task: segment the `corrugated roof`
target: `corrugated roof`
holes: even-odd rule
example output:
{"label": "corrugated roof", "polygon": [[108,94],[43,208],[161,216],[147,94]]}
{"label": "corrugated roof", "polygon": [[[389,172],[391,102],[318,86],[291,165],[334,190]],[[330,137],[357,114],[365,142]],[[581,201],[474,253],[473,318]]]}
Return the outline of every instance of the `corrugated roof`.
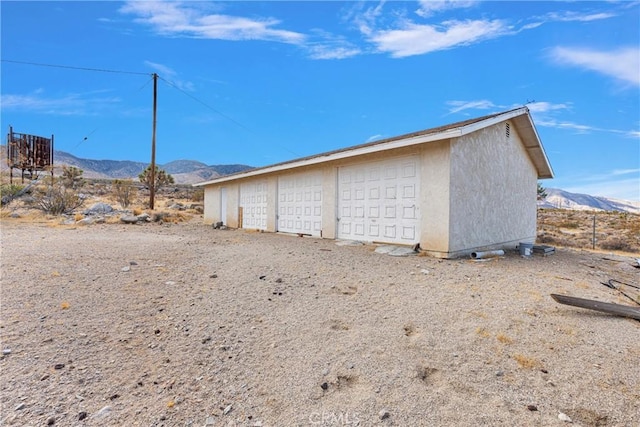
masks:
{"label": "corrugated roof", "polygon": [[517,129],[521,135],[526,148],[537,170],[540,179],[553,177],[553,173],[530,116],[528,108],[521,107],[515,109],[457,122],[450,124],[388,138],[304,157],[228,175],[193,185],[201,186],[279,171],[337,159],[355,156],[366,153],[381,151],[428,142],[440,140],[463,135],[508,119],[513,119]]}

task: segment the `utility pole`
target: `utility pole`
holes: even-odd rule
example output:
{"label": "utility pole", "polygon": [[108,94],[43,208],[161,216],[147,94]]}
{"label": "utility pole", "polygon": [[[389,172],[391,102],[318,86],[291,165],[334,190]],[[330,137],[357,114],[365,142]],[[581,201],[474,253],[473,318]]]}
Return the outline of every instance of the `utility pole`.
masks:
{"label": "utility pole", "polygon": [[157,103],[157,84],[158,74],[153,72],[153,115],[152,138],[151,163],[150,180],[150,197],[149,206],[152,211],[154,209],[155,187],[155,170],[156,168],[155,163],[156,141],[156,125]]}

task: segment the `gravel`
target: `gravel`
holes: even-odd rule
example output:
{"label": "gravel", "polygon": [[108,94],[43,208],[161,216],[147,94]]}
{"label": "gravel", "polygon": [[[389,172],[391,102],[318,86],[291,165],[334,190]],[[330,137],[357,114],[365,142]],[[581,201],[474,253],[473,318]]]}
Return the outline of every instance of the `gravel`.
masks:
{"label": "gravel", "polygon": [[441,260],[420,256],[394,257],[374,252],[375,245],[336,245],[336,241],[248,231],[214,229],[195,221],[177,224],[92,224],[80,227],[33,223],[11,218],[2,220],[1,346],[5,349],[0,360],[1,425],[165,426],[448,425],[560,425],[559,413],[581,425],[639,425],[640,377],[640,322],[556,304],[548,294],[557,293],[631,305],[631,301],[599,283],[611,279],[638,285],[638,270],[632,266],[634,257],[561,249],[552,256],[523,258],[515,252],[487,260]]}

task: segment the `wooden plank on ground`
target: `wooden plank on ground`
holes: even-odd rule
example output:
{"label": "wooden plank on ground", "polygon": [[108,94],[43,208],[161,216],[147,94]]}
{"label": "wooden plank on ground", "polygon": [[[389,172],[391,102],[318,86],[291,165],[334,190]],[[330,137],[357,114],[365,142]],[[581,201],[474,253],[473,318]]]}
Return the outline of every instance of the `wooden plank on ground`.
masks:
{"label": "wooden plank on ground", "polygon": [[551,294],[551,296],[556,302],[567,305],[603,312],[619,316],[627,317],[640,320],[640,308],[619,304],[602,302],[600,301],[581,298],[563,295]]}

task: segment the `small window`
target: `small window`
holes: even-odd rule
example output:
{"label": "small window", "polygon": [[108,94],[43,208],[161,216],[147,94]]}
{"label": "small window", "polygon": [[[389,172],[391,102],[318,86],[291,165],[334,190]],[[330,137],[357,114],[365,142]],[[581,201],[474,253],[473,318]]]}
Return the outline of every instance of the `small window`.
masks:
{"label": "small window", "polygon": [[510,137],[510,124],[508,123],[506,123],[505,130],[506,138],[509,139]]}

